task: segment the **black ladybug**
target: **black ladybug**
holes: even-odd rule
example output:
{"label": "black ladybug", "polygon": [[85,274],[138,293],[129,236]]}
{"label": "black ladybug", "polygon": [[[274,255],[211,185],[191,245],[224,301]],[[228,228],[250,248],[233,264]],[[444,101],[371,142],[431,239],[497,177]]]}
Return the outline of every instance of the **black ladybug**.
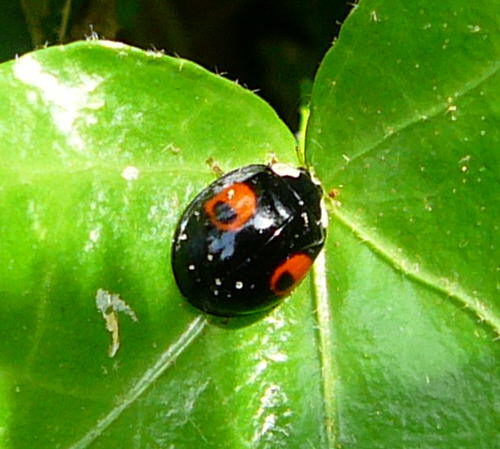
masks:
{"label": "black ladybug", "polygon": [[321,198],[323,192],[305,169],[288,167],[282,164],[250,165],[228,173],[205,188],[187,207],[176,229],[172,250],[172,268],[177,283],[181,291],[191,304],[210,314],[225,316],[243,315],[266,311],[274,307],[304,278],[324,243],[325,231],[322,222]]}

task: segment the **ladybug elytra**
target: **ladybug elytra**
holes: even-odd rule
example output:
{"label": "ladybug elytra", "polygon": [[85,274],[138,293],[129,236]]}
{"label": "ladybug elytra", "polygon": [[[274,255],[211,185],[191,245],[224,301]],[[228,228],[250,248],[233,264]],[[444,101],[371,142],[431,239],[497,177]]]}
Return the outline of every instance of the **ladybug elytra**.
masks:
{"label": "ladybug elytra", "polygon": [[191,304],[207,313],[223,316],[242,315],[266,311],[276,306],[304,278],[323,245],[325,238],[325,229],[322,223],[321,199],[322,191],[304,168],[289,168],[281,164],[268,165],[251,165],[232,171],[215,181],[199,193],[186,209],[176,229],[172,249],[172,268],[178,287]]}

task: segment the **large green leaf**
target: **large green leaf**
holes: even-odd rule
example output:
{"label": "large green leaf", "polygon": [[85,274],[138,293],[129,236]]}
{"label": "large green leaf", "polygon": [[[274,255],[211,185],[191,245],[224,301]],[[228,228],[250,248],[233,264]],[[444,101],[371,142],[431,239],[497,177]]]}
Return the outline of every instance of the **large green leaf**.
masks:
{"label": "large green leaf", "polygon": [[337,195],[330,203],[331,229],[327,250],[325,290],[328,296],[333,342],[328,346],[327,361],[333,360],[328,416],[333,423],[330,440],[343,447],[368,448],[489,448],[496,447],[495,396],[499,392],[498,349],[494,340],[500,328],[498,293],[499,107],[498,56],[499,45],[497,8],[491,2],[374,0],[361,3],[345,24],[339,40],[325,58],[315,81],[311,114],[306,141],[307,157],[328,190]]}
{"label": "large green leaf", "polygon": [[[209,158],[226,170],[253,162],[267,162],[273,154],[286,163],[295,160],[295,139],[269,106],[252,93],[189,62],[106,42],[84,42],[62,47],[55,47],[30,54],[0,67],[0,129],[1,179],[0,324],[0,412],[1,446],[10,448],[99,447],[194,447],[235,448],[257,441],[285,441],[290,433],[317,446],[323,435],[316,430],[321,418],[321,392],[317,381],[319,366],[314,345],[314,321],[306,284],[286,305],[253,326],[236,328],[246,323],[208,323],[180,297],[170,271],[170,241],[179,216],[193,195],[216,176],[205,161]],[[121,347],[114,359],[107,356],[111,337],[94,300],[100,288],[119,295],[135,312],[137,322],[119,313]]]}

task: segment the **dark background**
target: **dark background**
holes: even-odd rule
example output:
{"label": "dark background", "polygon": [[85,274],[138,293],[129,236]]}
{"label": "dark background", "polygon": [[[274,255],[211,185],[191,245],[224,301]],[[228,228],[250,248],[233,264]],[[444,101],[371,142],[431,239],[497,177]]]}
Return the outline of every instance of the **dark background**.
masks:
{"label": "dark background", "polygon": [[[353,5],[342,0],[117,0],[0,0],[0,28],[2,38],[0,42],[0,62],[35,48],[81,39],[94,33],[103,38],[117,40],[146,49],[164,50],[166,54],[175,54],[194,61],[213,71],[223,73],[258,93],[274,107],[282,118],[294,131],[298,128],[298,107],[306,101],[316,71],[322,58],[339,32],[340,25]],[[66,27],[61,26],[64,16],[68,17]]]}

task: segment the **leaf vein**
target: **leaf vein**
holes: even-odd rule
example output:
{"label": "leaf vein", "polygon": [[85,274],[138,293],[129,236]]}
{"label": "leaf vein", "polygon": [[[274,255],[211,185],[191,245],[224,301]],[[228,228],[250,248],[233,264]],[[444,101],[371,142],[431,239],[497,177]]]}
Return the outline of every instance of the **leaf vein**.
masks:
{"label": "leaf vein", "polygon": [[67,449],[85,449],[95,440],[131,405],[164,373],[164,371],[172,365],[180,354],[191,344],[202,331],[207,324],[207,320],[204,316],[200,315],[192,321],[185,331],[162,353],[158,359],[129,390],[114,407],[114,408],[96,423],[94,427],[90,430],[81,438]]}
{"label": "leaf vein", "polygon": [[[441,104],[435,105],[423,113],[418,113],[403,121],[398,124],[388,127],[386,127],[392,131],[385,134],[379,139],[365,147],[360,151],[349,158],[349,165],[355,160],[359,159],[377,150],[379,147],[393,136],[400,133],[414,125],[431,119],[446,111],[450,104],[448,101]],[[464,96],[481,85],[497,73],[500,65],[500,63],[495,63],[493,66],[483,72],[481,76],[475,79],[467,81],[462,89],[456,92],[453,99],[457,99]],[[337,173],[342,167],[339,166],[333,173]]]}
{"label": "leaf vein", "polygon": [[318,328],[319,357],[321,368],[322,395],[324,401],[323,405],[325,416],[325,424],[326,436],[328,447],[335,447],[336,436],[335,435],[336,414],[335,387],[336,378],[335,365],[333,358],[333,342],[334,334],[332,326],[333,319],[331,315],[328,292],[327,279],[326,259],[324,251],[320,252],[313,266],[313,290]]}
{"label": "leaf vein", "polygon": [[348,215],[342,212],[337,207],[333,209],[332,213],[343,225],[349,229],[366,245],[382,258],[387,261],[396,269],[402,272],[411,279],[419,283],[427,288],[440,294],[449,299],[455,300],[478,317],[480,322],[485,322],[499,337],[500,333],[500,318],[496,317],[494,311],[490,310],[481,300],[475,297],[471,296],[459,286],[455,285],[446,285],[435,276],[428,273],[410,268],[412,265],[405,262],[396,251],[393,251],[381,242],[377,240],[348,217]]}

